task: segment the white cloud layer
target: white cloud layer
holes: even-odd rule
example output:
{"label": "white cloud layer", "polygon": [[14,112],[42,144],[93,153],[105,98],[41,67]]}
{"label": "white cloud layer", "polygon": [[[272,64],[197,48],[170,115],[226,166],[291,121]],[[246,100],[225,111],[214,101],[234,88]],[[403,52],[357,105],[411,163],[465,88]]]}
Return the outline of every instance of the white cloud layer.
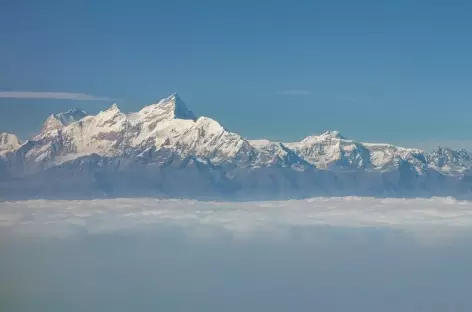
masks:
{"label": "white cloud layer", "polygon": [[58,92],[46,92],[24,91],[0,91],[0,98],[6,98],[29,99],[56,99],[69,100],[92,101],[109,101],[114,100],[108,97],[102,97],[90,95],[82,93]]}
{"label": "white cloud layer", "polygon": [[0,311],[54,311],[262,311],[281,312],[290,311],[417,312],[472,311],[470,296],[472,267],[472,235],[456,235],[470,231],[472,223],[472,203],[445,198],[421,199],[382,199],[347,197],[343,198],[316,198],[304,200],[233,203],[204,202],[188,200],[118,199],[65,201],[36,200],[0,203]]}
{"label": "white cloud layer", "polygon": [[345,197],[343,198],[316,198],[301,200],[233,203],[225,202],[204,202],[189,200],[161,200],[148,198],[132,199],[76,200],[71,201],[59,200],[40,200],[9,202],[0,203],[0,227],[30,232],[32,230],[38,233],[67,233],[76,231],[92,233],[115,232],[126,229],[135,229],[158,225],[185,227],[191,229],[206,227],[222,229],[231,233],[245,234],[284,228],[319,226],[328,226],[344,228],[371,228],[390,229],[428,236],[467,232],[472,228],[472,201],[459,201],[449,198],[415,199],[386,199]]}

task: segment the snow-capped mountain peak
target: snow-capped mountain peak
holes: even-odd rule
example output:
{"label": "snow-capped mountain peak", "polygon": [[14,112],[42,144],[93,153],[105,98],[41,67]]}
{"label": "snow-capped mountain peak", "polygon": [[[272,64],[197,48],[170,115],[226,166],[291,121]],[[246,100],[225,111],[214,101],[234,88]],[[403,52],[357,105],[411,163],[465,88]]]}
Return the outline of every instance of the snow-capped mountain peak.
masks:
{"label": "snow-capped mountain peak", "polygon": [[174,119],[193,120],[197,119],[193,112],[187,108],[185,104],[178,95],[175,93],[163,99],[154,104],[145,107],[139,112],[141,115],[160,116],[164,119]]}
{"label": "snow-capped mountain peak", "polygon": [[352,141],[347,139],[347,138],[340,134],[340,132],[335,130],[329,130],[319,135],[312,135],[305,138],[301,141],[300,142],[288,143],[290,145],[302,145],[313,144],[323,142],[328,142],[332,141],[335,143],[339,143],[340,140],[345,141]]}
{"label": "snow-capped mountain peak", "polygon": [[102,112],[120,112],[120,110],[117,104],[118,103],[113,103],[109,108]]}
{"label": "snow-capped mountain peak", "polygon": [[138,155],[148,149],[158,149],[163,146],[172,147],[178,139],[182,142],[182,137],[190,128],[195,127],[199,128],[201,132],[223,132],[222,127],[214,120],[203,118],[197,120],[194,114],[186,106],[177,94],[172,95],[133,113],[125,113],[121,111],[116,103],[94,116],[90,115],[86,116],[85,112],[75,109],[64,113],[52,115],[47,119],[40,134],[32,139],[38,143],[28,152],[27,157],[37,160],[54,160],[60,162],[64,159],[70,160],[81,156],[95,154],[103,156]]}
{"label": "snow-capped mountain peak", "polygon": [[352,140],[348,140],[337,131],[327,131],[320,135],[311,136],[307,137],[300,142],[289,143],[284,144],[298,153],[303,159],[319,168],[334,169],[338,169],[371,168],[368,150],[360,143]]}
{"label": "snow-capped mountain peak", "polygon": [[94,118],[96,119],[98,125],[115,124],[117,119],[121,120],[125,119],[125,114],[121,112],[121,111],[116,103],[114,103],[107,109],[98,113]]}
{"label": "snow-capped mountain peak", "polygon": [[461,173],[468,169],[472,167],[472,154],[467,151],[463,149],[459,150],[454,150],[447,148],[438,147],[427,156],[427,160],[430,166],[444,173],[450,174],[453,173]]}
{"label": "snow-capped mountain peak", "polygon": [[207,117],[204,116],[200,117],[196,120],[196,126],[201,128],[202,129],[207,132],[218,134],[226,130],[217,121]]}
{"label": "snow-capped mountain peak", "polygon": [[47,133],[53,130],[57,130],[67,126],[77,121],[78,121],[87,116],[86,112],[80,109],[75,108],[67,111],[55,114],[51,114],[47,119],[41,128],[40,135]]}
{"label": "snow-capped mountain peak", "polygon": [[322,134],[317,136],[310,136],[299,142],[285,144],[294,150],[310,163],[320,168],[351,170],[358,168],[383,171],[396,170],[403,160],[412,164],[415,168],[417,172],[423,172],[426,164],[426,160],[423,150],[403,148],[389,144],[365,143],[347,139],[337,131],[327,131]]}
{"label": "snow-capped mountain peak", "polygon": [[46,120],[42,127],[39,135],[41,135],[50,131],[59,129],[63,126],[60,120],[57,119],[54,114],[51,114]]}
{"label": "snow-capped mountain peak", "polygon": [[16,135],[8,133],[0,133],[0,152],[5,152],[12,151],[17,149],[21,146],[20,142],[16,136]]}
{"label": "snow-capped mountain peak", "polygon": [[346,139],[339,131],[335,130],[327,130],[320,136],[323,137],[331,138],[342,139]]}
{"label": "snow-capped mountain peak", "polygon": [[61,113],[55,114],[54,117],[61,122],[63,126],[67,126],[72,123],[78,121],[83,118],[87,116],[86,112],[80,109],[76,108]]}

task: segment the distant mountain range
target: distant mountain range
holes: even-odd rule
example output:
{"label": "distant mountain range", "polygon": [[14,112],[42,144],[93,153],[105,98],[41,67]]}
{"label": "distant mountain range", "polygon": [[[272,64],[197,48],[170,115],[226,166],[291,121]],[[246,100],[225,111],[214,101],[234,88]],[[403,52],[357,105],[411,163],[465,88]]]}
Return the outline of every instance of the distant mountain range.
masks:
{"label": "distant mountain range", "polygon": [[0,133],[0,198],[90,198],[106,196],[154,196],[220,199],[280,199],[313,196],[338,196],[342,195],[412,197],[447,196],[468,197],[472,190],[472,154],[464,150],[440,148],[428,154],[418,149],[404,148],[388,144],[363,143],[348,139],[336,131],[328,131],[318,136],[310,136],[299,142],[286,143],[263,140],[246,140],[239,135],[228,131],[216,121],[207,117],[199,117],[189,110],[176,93],[134,113],[122,113],[116,104],[96,115],[89,115],[78,108],[49,116],[38,134],[26,142],[20,142],[14,134]]}

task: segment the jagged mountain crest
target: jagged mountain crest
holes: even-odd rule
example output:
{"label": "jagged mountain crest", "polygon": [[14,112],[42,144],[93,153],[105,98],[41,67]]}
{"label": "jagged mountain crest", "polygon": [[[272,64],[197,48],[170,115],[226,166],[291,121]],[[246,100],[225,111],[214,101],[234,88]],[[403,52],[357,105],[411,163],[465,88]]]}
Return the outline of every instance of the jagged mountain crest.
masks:
{"label": "jagged mountain crest", "polygon": [[67,126],[77,121],[78,121],[87,116],[86,112],[78,108],[74,108],[64,112],[52,114],[47,118],[40,131],[40,134],[43,134],[53,130],[57,130]]}
{"label": "jagged mountain crest", "polygon": [[[319,135],[309,136],[299,142],[285,143],[266,140],[246,140],[236,133],[230,132],[214,119],[202,116],[198,118],[185,104],[177,94],[173,94],[136,112],[127,113],[121,111],[116,103],[95,115],[87,115],[83,110],[75,109],[49,116],[40,134],[22,145],[14,135],[0,134],[0,161],[3,167],[8,163],[8,176],[19,179],[33,174],[69,172],[71,176],[87,173],[92,174],[94,180],[97,172],[126,174],[126,177],[145,177],[154,184],[168,187],[168,183],[176,174],[176,188],[183,179],[197,179],[193,187],[205,185],[227,190],[238,190],[245,187],[252,189],[262,188],[271,191],[289,188],[310,192],[315,189],[342,190],[363,188],[364,192],[396,192],[400,190],[435,188],[437,192],[446,186],[440,183],[449,183],[450,188],[459,187],[464,191],[472,191],[472,178],[467,177],[472,167],[472,154],[466,151],[440,148],[429,154],[417,149],[404,148],[389,144],[365,143],[349,139],[332,129]],[[222,182],[223,186],[214,185]]]}
{"label": "jagged mountain crest", "polygon": [[464,149],[455,150],[448,148],[439,147],[434,150],[427,156],[427,160],[430,165],[444,172],[463,172],[467,170],[472,167],[472,154]]}
{"label": "jagged mountain crest", "polygon": [[309,136],[299,142],[287,143],[287,147],[291,148],[305,160],[318,168],[331,169],[353,169],[355,168],[370,169],[374,167],[370,160],[370,154],[368,150],[362,143],[347,139],[336,130],[329,130],[319,135],[315,135]]}
{"label": "jagged mountain crest", "polygon": [[78,108],[74,108],[62,113],[55,114],[54,117],[61,122],[63,126],[67,126],[74,122],[78,121],[87,116],[88,114],[84,111]]}
{"label": "jagged mountain crest", "polygon": [[[216,121],[207,117],[196,118],[195,114],[187,107],[178,94],[174,93],[154,104],[149,105],[134,113],[122,113],[116,103],[94,116],[90,115],[79,109],[73,109],[66,112],[51,115],[46,121],[40,135],[35,139],[44,142],[35,145],[28,155],[42,154],[36,158],[44,159],[44,153],[48,153],[47,159],[69,155],[68,159],[76,154],[81,156],[94,153],[105,156],[116,155],[138,155],[149,149],[157,150],[161,148],[171,149],[184,157],[191,155],[210,159],[216,163],[235,161],[237,159],[249,166],[273,165],[290,166],[292,162],[288,161],[287,154],[296,163],[309,164],[317,168],[351,170],[356,168],[386,170],[398,168],[401,160],[411,161],[419,171],[423,171],[426,164],[426,156],[422,151],[402,148],[386,144],[368,144],[349,140],[338,131],[328,130],[321,134],[309,136],[299,142],[287,143],[246,141],[238,135],[227,131]],[[43,144],[50,144],[49,149]],[[436,164],[437,169],[443,167]],[[434,164],[433,157],[429,160]]]}
{"label": "jagged mountain crest", "polygon": [[97,154],[103,156],[128,156],[139,155],[148,150],[169,149],[183,157],[192,156],[207,158],[216,164],[220,164],[235,161],[248,163],[249,159],[245,154],[253,154],[253,148],[243,139],[238,135],[225,130],[217,121],[207,117],[196,118],[176,93],[172,95],[133,113],[122,113],[116,104],[101,112],[96,115],[89,115],[68,124],[62,123],[58,116],[67,116],[71,114],[62,113],[50,116],[46,122],[40,135],[33,139],[40,143],[33,145],[26,155],[31,159],[54,161],[68,160],[86,155]]}

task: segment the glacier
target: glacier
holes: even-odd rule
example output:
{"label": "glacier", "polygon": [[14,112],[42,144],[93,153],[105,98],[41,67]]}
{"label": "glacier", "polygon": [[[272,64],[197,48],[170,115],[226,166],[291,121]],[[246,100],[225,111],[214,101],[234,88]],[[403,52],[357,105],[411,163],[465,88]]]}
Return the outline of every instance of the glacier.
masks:
{"label": "glacier", "polygon": [[176,93],[132,113],[122,112],[116,103],[95,115],[90,115],[79,109],[50,115],[37,135],[22,143],[14,134],[0,133],[0,199],[49,198],[79,199],[84,198],[150,196],[172,198],[193,198],[213,200],[270,200],[324,196],[424,197],[447,196],[470,199],[472,187],[472,154],[467,151],[440,147],[429,154],[419,149],[401,147],[389,144],[359,142],[348,138],[336,131],[327,131],[323,134],[309,136],[299,142],[275,142],[267,140],[249,140],[224,128],[219,122],[211,118],[195,115]]}

